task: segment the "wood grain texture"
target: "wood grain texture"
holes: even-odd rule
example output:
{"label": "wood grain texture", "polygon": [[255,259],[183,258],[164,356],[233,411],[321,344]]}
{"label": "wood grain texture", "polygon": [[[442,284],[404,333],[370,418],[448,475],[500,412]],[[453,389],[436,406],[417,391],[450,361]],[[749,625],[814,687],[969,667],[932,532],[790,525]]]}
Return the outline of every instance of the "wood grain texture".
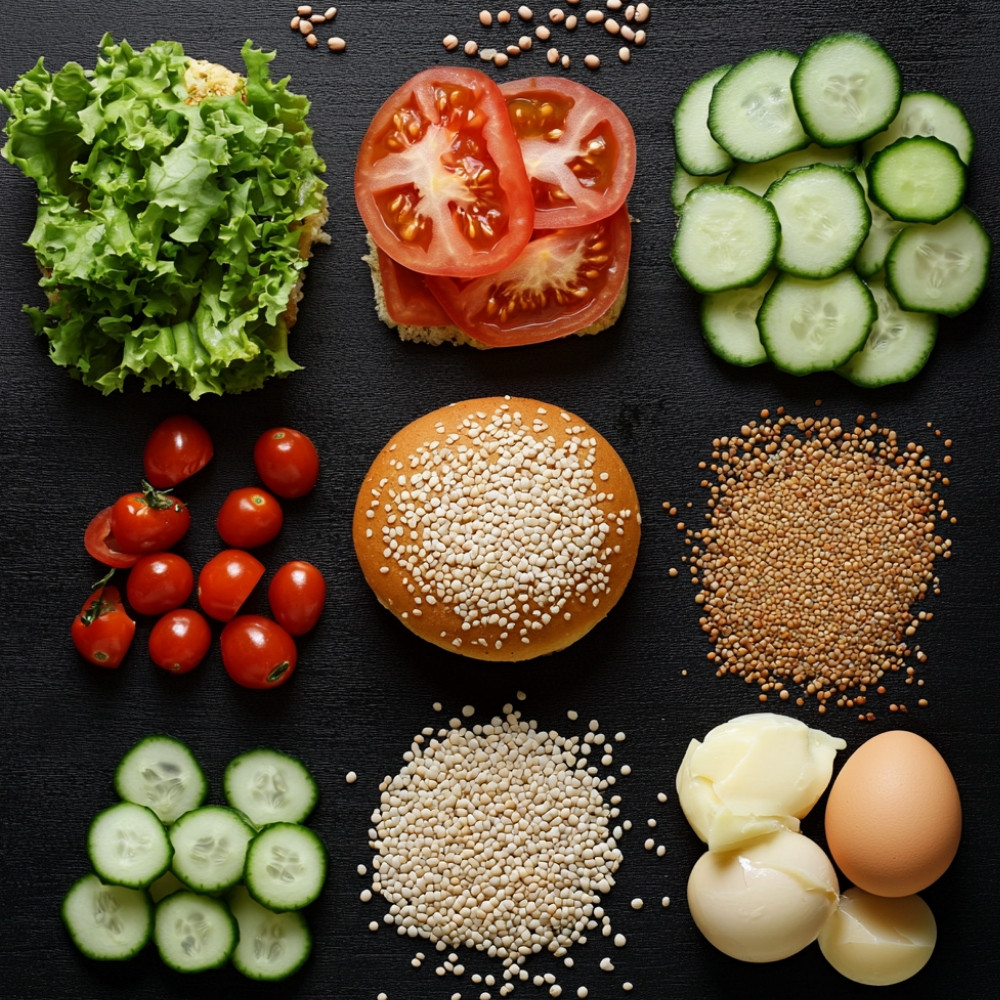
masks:
{"label": "wood grain texture", "polygon": [[[277,52],[273,70],[311,98],[316,144],[328,164],[333,244],[316,253],[291,351],[306,370],[247,396],[192,402],[171,391],[103,396],[74,382],[49,361],[19,307],[39,300],[34,263],[24,245],[34,218],[33,186],[0,162],[0,354],[4,504],[2,599],[5,615],[0,725],[5,750],[0,829],[0,996],[16,999],[252,997],[425,1000],[481,995],[469,974],[499,971],[482,955],[463,954],[467,975],[438,977],[433,947],[366,926],[382,917],[383,904],[359,902],[378,781],[397,770],[414,734],[472,704],[487,716],[524,688],[527,714],[564,733],[596,716],[608,733],[628,733],[618,759],[634,769],[618,786],[634,828],[623,840],[626,861],[606,909],[629,943],[619,950],[599,936],[574,951],[574,967],[540,955],[529,971],[557,973],[567,997],[586,984],[593,1000],[620,996],[626,979],[642,1000],[869,996],[828,969],[815,946],[776,966],[742,966],[711,950],[693,927],[683,898],[687,872],[700,851],[673,798],[673,777],[687,743],[730,716],[757,709],[756,689],[714,678],[685,566],[682,538],[660,504],[676,503],[692,524],[704,513],[699,462],[710,458],[711,442],[767,408],[852,418],[869,412],[940,459],[943,450],[928,421],[954,441],[948,496],[955,555],[938,566],[942,592],[926,603],[935,618],[920,629],[930,707],[861,724],[851,712],[794,712],[856,745],[882,729],[903,725],[932,740],[954,770],[966,810],[964,840],[951,871],[925,894],[939,923],[939,948],[921,976],[892,993],[909,998],[987,997],[1000,976],[996,895],[1000,854],[992,636],[1000,581],[993,495],[1000,481],[996,267],[982,300],[967,315],[945,323],[932,362],[911,384],[864,393],[829,375],[797,380],[764,368],[741,373],[710,358],[697,332],[697,302],[668,264],[674,222],[667,198],[673,166],[671,110],[688,82],[712,67],[769,46],[797,50],[832,29],[863,29],[882,41],[900,63],[906,89],[936,89],[964,107],[978,138],[967,199],[994,237],[1000,233],[1000,98],[995,50],[1000,10],[994,2],[696,2],[653,3],[647,44],[624,66],[604,33],[581,27],[563,42],[574,61],[569,74],[616,100],[633,120],[639,146],[630,300],[617,328],[598,337],[500,353],[403,345],[375,319],[352,185],[354,157],[370,117],[391,90],[428,64],[466,61],[440,45],[445,33],[489,41],[473,3],[343,2],[335,25],[347,52],[310,51],[287,26],[295,5],[261,1],[195,4],[85,0],[59,7],[26,0],[0,31],[0,88],[43,56],[52,69],[71,59],[90,66],[106,29],[140,47],[160,37],[180,40],[189,53],[236,66],[244,39]],[[613,443],[633,472],[643,509],[644,535],[634,580],[614,614],[577,646],[544,662],[497,670],[421,645],[374,603],[349,546],[355,491],[375,453],[397,427],[454,399],[507,392],[552,401],[586,417]],[[113,765],[135,740],[154,731],[188,740],[206,768],[216,802],[224,763],[252,745],[271,744],[302,756],[318,776],[323,798],[313,820],[331,852],[330,885],[308,916],[317,936],[314,958],[280,990],[247,983],[231,971],[185,979],[169,973],[150,952],[124,967],[98,967],[77,955],[58,923],[61,895],[86,868],[84,836],[91,815],[110,802]],[[215,653],[192,675],[170,678],[147,662],[143,622],[133,653],[117,673],[88,669],[73,652],[67,629],[96,574],[79,541],[91,514],[137,483],[144,437],[159,419],[177,411],[196,414],[216,437],[217,459],[185,490],[196,524],[183,549],[197,565],[215,551],[214,512],[227,490],[254,479],[250,451],[257,434],[278,423],[298,426],[314,437],[324,462],[316,493],[288,506],[285,529],[264,559],[310,558],[329,579],[329,612],[303,646],[295,682],[263,696],[231,686]],[[495,77],[548,73],[539,46]],[[659,859],[642,848],[650,816],[668,853]],[[590,49],[604,59],[597,74],[582,65]],[[805,824],[821,840],[821,805]],[[613,952],[615,973],[600,972],[599,959]],[[409,963],[418,949],[428,956],[420,970]],[[513,996],[542,994],[521,983]]]}

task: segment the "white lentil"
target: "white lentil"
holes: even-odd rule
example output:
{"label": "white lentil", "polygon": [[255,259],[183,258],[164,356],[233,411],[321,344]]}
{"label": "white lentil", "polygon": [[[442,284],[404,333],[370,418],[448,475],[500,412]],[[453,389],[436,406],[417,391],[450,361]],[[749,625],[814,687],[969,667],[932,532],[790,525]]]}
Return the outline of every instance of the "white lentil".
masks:
{"label": "white lentil", "polygon": [[617,35],[620,31],[620,24],[615,18],[606,18],[603,23],[606,31],[610,34]]}
{"label": "white lentil", "polygon": [[587,988],[582,986],[577,989],[577,996],[580,1000],[584,1000],[589,996],[589,992]]}
{"label": "white lentil", "polygon": [[301,19],[298,26],[299,32],[304,36],[308,36],[314,32],[314,26],[308,19]]}
{"label": "white lentil", "polygon": [[334,5],[325,9],[324,16],[326,20],[331,20],[335,18],[337,14],[337,9]]}
{"label": "white lentil", "polygon": [[636,46],[641,46],[645,44],[647,37],[645,30],[640,29],[635,32],[635,37],[633,41]]}
{"label": "white lentil", "polygon": [[489,27],[493,22],[493,14],[488,10],[485,9],[480,11],[479,16],[480,24],[485,27]]}
{"label": "white lentil", "polygon": [[297,13],[301,16],[306,17],[310,16],[313,12],[312,6],[308,5],[300,5],[297,9]]}
{"label": "white lentil", "polygon": [[497,17],[498,22],[502,24],[506,24],[510,22],[511,16],[508,10],[502,10],[498,12]]}
{"label": "white lentil", "polygon": [[305,40],[307,45],[312,48],[316,47],[318,43],[317,39],[315,34],[311,34],[307,35]]}
{"label": "white lentil", "polygon": [[585,65],[590,69],[597,69],[600,65],[600,60],[598,56],[592,53],[586,55],[584,59]]}
{"label": "white lentil", "polygon": [[458,47],[459,41],[458,37],[452,33],[444,37],[442,41],[444,47],[450,51],[455,49]]}
{"label": "white lentil", "polygon": [[643,2],[636,5],[635,16],[635,20],[638,22],[644,22],[650,17],[650,9],[649,4]]}
{"label": "white lentil", "polygon": [[606,0],[606,5],[607,9],[614,11],[618,11],[622,8],[623,4],[622,0]]}
{"label": "white lentil", "polygon": [[565,19],[566,16],[564,11],[559,8],[553,8],[549,11],[548,18],[553,23],[562,23]]}
{"label": "white lentil", "polygon": [[301,18],[297,15],[292,18],[290,22],[290,26],[293,31],[298,31],[300,23]]}
{"label": "white lentil", "polygon": [[632,900],[630,905],[633,910],[641,910],[644,905],[644,901],[640,898],[637,897]]}
{"label": "white lentil", "polygon": [[626,946],[627,940],[624,934],[619,933],[614,936],[613,942],[615,946],[620,948]]}
{"label": "white lentil", "polygon": [[585,15],[585,19],[588,23],[595,24],[601,23],[604,19],[605,16],[603,12],[597,9],[589,9]]}
{"label": "white lentil", "polygon": [[661,900],[661,905],[665,908],[669,906],[670,902],[670,896],[664,896]]}
{"label": "white lentil", "polygon": [[572,31],[577,27],[578,19],[576,15],[571,14],[566,17],[564,23],[565,30]]}
{"label": "white lentil", "polygon": [[344,51],[347,45],[346,41],[341,37],[337,36],[333,36],[328,39],[327,44],[331,51],[340,52]]}
{"label": "white lentil", "polygon": [[518,9],[518,15],[522,20],[527,21],[531,20],[533,17],[533,11],[528,5],[521,5]]}
{"label": "white lentil", "polygon": [[345,778],[346,783],[351,784],[355,783],[357,780],[357,774],[353,770],[346,773]]}
{"label": "white lentil", "polygon": [[602,958],[599,966],[601,970],[607,972],[614,971],[614,965],[609,957]]}
{"label": "white lentil", "polygon": [[623,991],[628,992],[633,991],[633,985],[630,981],[625,981],[622,985]]}

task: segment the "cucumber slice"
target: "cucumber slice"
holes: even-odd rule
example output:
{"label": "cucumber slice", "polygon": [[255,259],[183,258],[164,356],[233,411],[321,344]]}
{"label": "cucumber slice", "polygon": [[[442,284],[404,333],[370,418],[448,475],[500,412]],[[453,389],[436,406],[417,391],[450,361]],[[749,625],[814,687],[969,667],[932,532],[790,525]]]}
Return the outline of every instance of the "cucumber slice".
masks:
{"label": "cucumber slice", "polygon": [[873,296],[864,283],[852,270],[844,270],[829,278],[808,279],[789,274],[779,274],[764,299],[758,317],[761,338],[770,359],[780,370],[799,375],[836,368],[848,360],[863,344],[876,317],[876,308]]}
{"label": "cucumber slice", "polygon": [[992,241],[974,214],[964,206],[947,219],[936,224],[915,224],[907,226],[900,232],[891,245],[886,260],[886,284],[903,309],[915,311],[934,312],[953,317],[971,308],[986,284],[992,250]]}
{"label": "cucumber slice", "polygon": [[851,168],[857,164],[857,147],[853,145],[830,148],[824,148],[814,143],[806,147],[760,163],[737,163],[726,177],[726,184],[741,186],[763,198],[769,187],[791,170],[820,163],[836,167]]}
{"label": "cucumber slice", "polygon": [[732,166],[732,157],[714,138],[708,127],[708,110],[714,86],[729,70],[731,66],[723,65],[705,74],[689,86],[675,109],[674,118],[675,150],[677,159],[688,173],[698,176],[721,174]]}
{"label": "cucumber slice", "polygon": [[698,291],[711,292],[751,285],[761,279],[773,262],[779,239],[779,225],[775,210],[769,202],[741,188],[724,185],[702,185],[691,192],[684,204],[672,250],[673,261],[679,273]]}
{"label": "cucumber slice", "polygon": [[938,319],[934,313],[921,313],[902,310],[882,281],[873,280],[867,283],[877,305],[877,316],[862,348],[836,371],[855,385],[874,388],[911,379],[923,368],[933,349],[937,337]]}
{"label": "cucumber slice", "polygon": [[300,909],[312,902],[318,897],[325,881],[327,866],[326,852],[320,839],[310,828],[296,824],[279,822],[264,828],[252,841],[247,852],[244,880],[250,895],[262,905],[277,912]]}
{"label": "cucumber slice", "polygon": [[962,205],[966,187],[966,169],[955,147],[936,138],[919,136],[900,139],[875,154],[867,166],[868,186],[871,199],[892,216],[901,221],[934,223],[948,217]]}
{"label": "cucumber slice", "polygon": [[727,176],[726,172],[715,175],[699,176],[688,173],[679,163],[675,163],[675,167],[671,187],[671,205],[675,212],[679,213],[688,195],[696,188],[705,184],[722,184],[726,182]]}
{"label": "cucumber slice", "polygon": [[853,172],[866,195],[866,199],[871,217],[871,224],[866,238],[859,250],[854,262],[855,269],[861,277],[868,279],[882,271],[892,241],[906,224],[893,218],[867,196],[867,174],[863,168],[858,167]]}
{"label": "cucumber slice", "polygon": [[317,803],[318,790],[315,780],[302,762],[296,758],[272,749],[262,748],[244,753],[232,760],[226,767],[223,778],[224,793],[230,805],[241,812],[258,828],[279,821],[302,823]]}
{"label": "cucumber slice", "polygon": [[248,844],[257,832],[237,811],[221,806],[208,805],[185,813],[171,826],[169,837],[174,850],[173,870],[177,877],[189,887],[200,892],[213,893],[232,887],[242,878]]}
{"label": "cucumber slice", "polygon": [[913,136],[929,136],[936,137],[952,145],[966,165],[970,163],[975,143],[973,132],[965,115],[958,105],[939,94],[929,91],[910,92],[902,97],[898,114],[886,129],[867,140],[864,145],[863,155],[867,161],[877,152],[901,138]]}
{"label": "cucumber slice", "polygon": [[161,958],[170,968],[183,973],[198,972],[221,967],[228,962],[237,944],[238,930],[235,919],[224,902],[209,896],[189,891],[180,891],[163,898],[155,907],[153,938]]}
{"label": "cucumber slice", "polygon": [[760,162],[806,146],[811,142],[796,114],[789,81],[798,62],[798,56],[784,50],[764,50],[748,57],[734,66],[715,84],[709,105],[708,124],[712,136],[734,159],[749,162]]}
{"label": "cucumber slice", "polygon": [[64,898],[61,908],[61,917],[76,947],[89,958],[105,961],[125,960],[137,954],[150,940],[153,923],[152,907],[147,891],[103,883],[96,874],[91,873],[79,879],[70,889]]}
{"label": "cucumber slice", "polygon": [[757,314],[764,298],[775,278],[777,272],[771,271],[759,282],[752,286],[714,293],[703,297],[700,317],[702,332],[706,343],[713,353],[729,363],[743,367],[750,367],[767,361],[767,354],[761,341],[757,324]]}
{"label": "cucumber slice", "polygon": [[815,278],[828,277],[848,266],[854,258],[869,232],[871,218],[864,192],[853,173],[823,163],[791,170],[769,188],[766,196],[775,208],[780,226],[780,238],[775,259],[776,266],[781,270],[804,277]]}
{"label": "cucumber slice", "polygon": [[264,907],[251,897],[245,886],[240,885],[226,899],[239,927],[239,941],[232,955],[232,965],[247,978],[260,981],[278,981],[286,978],[298,970],[308,958],[312,947],[312,935],[304,916],[298,911],[275,912]]}
{"label": "cucumber slice", "polygon": [[91,863],[96,874],[105,882],[135,888],[147,887],[170,867],[173,851],[163,824],[150,808],[129,802],[120,802],[98,813],[91,822],[88,833],[87,846]]}
{"label": "cucumber slice", "polygon": [[859,142],[884,129],[896,117],[901,101],[902,90],[900,69],[880,44],[867,35],[850,32],[829,34],[812,43],[802,55],[791,77],[791,90],[798,115],[807,133],[819,144],[833,146]]}
{"label": "cucumber slice", "polygon": [[123,757],[117,768],[114,778],[115,790],[122,799],[149,807],[168,826],[182,814],[200,805],[207,795],[207,784],[203,771],[189,748],[180,741],[168,736],[158,735],[144,738]]}

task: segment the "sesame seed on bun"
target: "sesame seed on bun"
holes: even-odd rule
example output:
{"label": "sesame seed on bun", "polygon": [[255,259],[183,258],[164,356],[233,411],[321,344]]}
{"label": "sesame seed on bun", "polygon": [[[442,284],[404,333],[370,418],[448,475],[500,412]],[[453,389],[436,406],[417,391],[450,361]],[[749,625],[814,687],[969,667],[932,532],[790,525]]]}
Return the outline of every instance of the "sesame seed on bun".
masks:
{"label": "sesame seed on bun", "polygon": [[446,650],[482,660],[521,661],[566,648],[593,628],[617,604],[631,576],[638,551],[641,519],[633,480],[620,457],[606,439],[579,417],[556,406],[530,399],[505,396],[465,400],[426,414],[395,433],[375,459],[358,493],[352,535],[362,572],[379,601],[415,634]]}

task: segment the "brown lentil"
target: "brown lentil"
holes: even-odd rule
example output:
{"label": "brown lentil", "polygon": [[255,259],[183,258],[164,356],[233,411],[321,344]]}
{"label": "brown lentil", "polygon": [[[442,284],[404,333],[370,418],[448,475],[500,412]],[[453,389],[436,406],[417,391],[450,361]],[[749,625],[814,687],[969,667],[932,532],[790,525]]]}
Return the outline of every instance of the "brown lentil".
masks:
{"label": "brown lentil", "polygon": [[951,542],[938,534],[948,515],[938,489],[942,482],[920,445],[903,443],[894,431],[862,418],[849,428],[833,417],[791,417],[780,411],[744,425],[738,434],[715,439],[710,467],[716,480],[702,482],[709,491],[704,529],[686,529],[693,582],[701,587],[695,601],[702,607],[701,627],[714,646],[708,657],[718,676],[737,676],[759,687],[763,702],[771,692],[784,698],[787,685],[798,685],[805,697],[815,697],[822,713],[829,702],[852,709],[865,705],[867,691],[879,689],[884,676],[904,669],[911,684],[915,670],[906,664],[913,651],[906,642],[930,615],[913,613],[912,606],[939,589],[933,566],[937,557],[949,558]]}

